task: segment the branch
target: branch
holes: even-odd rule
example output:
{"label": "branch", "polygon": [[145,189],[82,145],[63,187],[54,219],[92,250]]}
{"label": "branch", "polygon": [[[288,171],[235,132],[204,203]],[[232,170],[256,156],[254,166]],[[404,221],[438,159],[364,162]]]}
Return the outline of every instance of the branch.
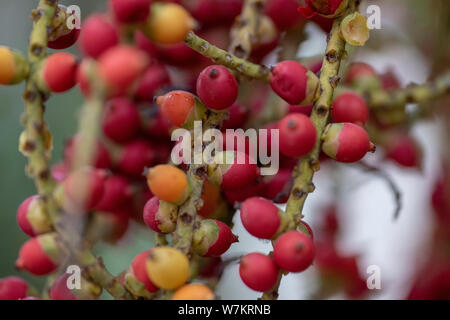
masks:
{"label": "branch", "polygon": [[192,32],[190,32],[185,39],[185,43],[194,50],[218,64],[225,66],[249,78],[269,82],[270,76],[270,70],[265,66],[252,63],[231,54],[211,44],[205,40],[199,37]]}

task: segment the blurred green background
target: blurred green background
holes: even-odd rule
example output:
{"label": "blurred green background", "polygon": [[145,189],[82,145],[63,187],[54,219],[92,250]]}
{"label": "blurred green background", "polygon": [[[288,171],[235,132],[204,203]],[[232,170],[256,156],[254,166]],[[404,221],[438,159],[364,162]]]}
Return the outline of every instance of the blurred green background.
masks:
{"label": "blurred green background", "polygon": [[[26,159],[18,150],[18,139],[22,129],[20,118],[24,108],[22,97],[24,83],[16,86],[0,86],[0,143],[1,147],[0,168],[0,190],[1,194],[0,233],[0,278],[14,274],[22,276],[39,287],[43,280],[15,270],[14,263],[21,245],[27,238],[18,227],[16,221],[16,210],[21,201],[36,192],[33,182],[25,174]],[[83,101],[80,92],[76,88],[66,93],[53,96],[48,102],[45,117],[54,136],[53,163],[57,162],[62,158],[63,142],[75,132],[77,112]],[[18,1],[0,0],[0,45],[8,46],[26,52],[28,39],[32,24],[29,18],[32,9],[36,7],[39,1],[35,0]],[[134,255],[148,247],[152,237],[147,233],[144,237],[139,237],[138,244],[134,243],[130,251],[131,244],[126,241],[120,248],[112,250],[108,247],[99,248],[111,271],[115,273],[120,271],[127,266]],[[82,20],[92,12],[104,10],[106,6],[106,1],[74,0],[59,2],[65,5],[77,4],[81,9]],[[73,53],[78,53],[75,45],[69,50]],[[117,259],[119,254],[122,259]]]}

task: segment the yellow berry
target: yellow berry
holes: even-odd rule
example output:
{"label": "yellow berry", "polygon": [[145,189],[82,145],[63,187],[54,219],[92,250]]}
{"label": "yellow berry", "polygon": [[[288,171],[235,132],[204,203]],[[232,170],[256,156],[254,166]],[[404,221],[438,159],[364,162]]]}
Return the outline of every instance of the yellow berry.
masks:
{"label": "yellow berry", "polygon": [[187,281],[189,274],[189,260],[183,253],[178,250],[171,247],[164,246],[162,247],[156,247],[152,249],[148,257],[146,265],[148,274],[151,281],[157,286],[163,289],[171,290],[180,287]]}
{"label": "yellow berry", "polygon": [[149,24],[149,32],[152,39],[159,44],[173,44],[183,42],[187,34],[193,29],[195,24],[193,19],[188,12],[188,11],[181,6],[173,3],[159,3],[152,6],[152,12]]}
{"label": "yellow berry", "polygon": [[214,294],[211,289],[206,286],[202,284],[187,284],[178,289],[175,293],[172,299],[173,300],[213,300],[214,298]]}
{"label": "yellow berry", "polygon": [[5,85],[10,84],[14,77],[15,73],[15,61],[14,56],[12,52],[9,48],[5,47],[0,47],[0,84]]}

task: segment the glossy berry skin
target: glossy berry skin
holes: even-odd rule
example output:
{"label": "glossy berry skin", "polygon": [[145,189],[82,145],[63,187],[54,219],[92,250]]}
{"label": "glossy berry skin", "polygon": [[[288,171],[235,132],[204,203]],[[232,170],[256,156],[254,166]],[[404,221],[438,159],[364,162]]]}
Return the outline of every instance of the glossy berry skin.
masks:
{"label": "glossy berry skin", "polygon": [[146,263],[147,258],[151,250],[147,250],[137,255],[133,260],[131,264],[131,268],[134,275],[141,283],[145,285],[146,290],[152,293],[156,292],[159,288],[151,281],[147,272]]}
{"label": "glossy berry skin", "polygon": [[2,278],[0,280],[0,300],[17,300],[25,298],[27,295],[28,290],[28,286],[26,282],[22,279],[14,276]]}
{"label": "glossy berry skin", "polygon": [[182,252],[174,248],[166,246],[159,247],[154,247],[148,255],[146,264],[147,272],[151,281],[160,288],[170,290],[176,289],[184,284],[188,280],[189,274],[189,260]]}
{"label": "glossy berry skin", "polygon": [[271,18],[279,30],[282,31],[286,30],[294,26],[302,20],[302,16],[297,10],[299,5],[298,1],[294,0],[268,0],[265,6],[265,14]]}
{"label": "glossy berry skin", "polygon": [[193,240],[193,248],[194,252],[203,257],[217,257],[226,252],[233,243],[238,241],[236,236],[232,232],[229,226],[220,221],[212,219],[205,219],[200,222],[199,228],[194,231]]}
{"label": "glossy berry skin", "polygon": [[91,57],[95,59],[99,57],[105,51],[115,46],[119,43],[119,36],[116,29],[103,15],[95,14],[86,19],[82,27],[80,42],[80,48],[84,55]]}
{"label": "glossy berry skin", "polygon": [[135,95],[138,100],[152,102],[156,93],[160,90],[171,85],[171,80],[166,68],[161,64],[153,64],[148,68],[139,80],[138,87]]}
{"label": "glossy berry skin", "polygon": [[202,71],[198,77],[196,86],[198,95],[201,101],[209,108],[216,110],[222,110],[228,108],[236,101],[238,94],[238,85],[236,80],[232,73],[225,67],[218,65],[214,65],[206,68]]}
{"label": "glossy berry skin", "polygon": [[274,237],[280,227],[281,219],[278,207],[275,206],[272,201],[258,197],[254,197],[246,200],[243,203],[240,210],[240,215],[242,223],[246,230],[252,235],[261,239],[270,239]]}
{"label": "glossy berry skin", "polygon": [[101,170],[86,167],[77,170],[69,174],[63,183],[64,190],[69,202],[82,211],[86,212],[94,208],[100,201],[103,195],[106,176],[105,172]]}
{"label": "glossy berry skin", "polygon": [[30,239],[24,243],[19,252],[18,258],[16,262],[16,266],[21,269],[27,270],[29,272],[34,275],[45,275],[50,273],[57,269],[57,265],[52,259],[44,249],[42,240],[46,237],[44,236],[35,237]]}
{"label": "glossy berry skin", "polygon": [[270,84],[273,90],[282,98],[289,103],[294,105],[305,104],[305,103],[310,104],[317,94],[318,80],[306,67],[295,61],[287,61],[289,60],[278,63],[272,70],[270,77]]}
{"label": "glossy berry skin", "polygon": [[122,150],[119,158],[118,167],[121,172],[131,176],[138,177],[143,175],[145,167],[150,167],[153,163],[155,158],[155,154],[153,146],[145,140],[138,139],[140,140],[135,140],[125,145]]}
{"label": "glossy berry skin", "polygon": [[386,150],[386,157],[399,165],[404,167],[411,168],[415,167],[420,168],[422,160],[422,151],[420,146],[414,138],[406,134],[401,134],[394,137],[389,143]]}
{"label": "glossy berry skin", "polygon": [[29,210],[31,202],[32,203],[35,199],[39,199],[38,198],[37,194],[33,196],[29,197],[22,202],[19,207],[17,211],[17,221],[19,226],[24,233],[32,237],[36,235],[31,224],[27,217],[27,214]]}
{"label": "glossy berry skin", "polygon": [[341,94],[334,100],[331,112],[332,117],[334,122],[347,122],[354,123],[360,125],[364,125],[369,117],[369,111],[367,105],[364,100],[361,96],[355,93],[351,92],[347,92]]}
{"label": "glossy berry skin", "polygon": [[189,193],[189,187],[187,177],[185,173],[182,170],[170,165],[159,165],[150,169],[147,175],[147,182],[149,187],[153,194],[163,201],[175,203],[181,203],[185,200]]}
{"label": "glossy berry skin", "polygon": [[42,75],[44,81],[49,90],[53,92],[58,93],[66,91],[72,88],[76,83],[77,64],[76,59],[73,55],[65,52],[59,52],[51,55],[46,59],[43,66]]}
{"label": "glossy berry skin", "polygon": [[171,300],[214,300],[214,294],[212,290],[206,286],[202,284],[193,283],[189,284],[183,286],[176,291],[173,296]]}
{"label": "glossy berry skin", "polygon": [[242,153],[243,152],[226,151],[225,154],[231,154],[232,159],[228,164],[224,164],[220,166],[221,179],[221,188],[224,190],[231,190],[236,189],[243,188],[249,185],[254,182],[259,175],[259,169],[255,161],[246,154]]}
{"label": "glossy berry skin", "polygon": [[280,138],[279,147],[281,153],[289,157],[300,157],[305,155],[312,151],[316,142],[317,133],[314,125],[308,117],[302,114],[290,114],[284,117],[278,124]]}
{"label": "glossy berry skin", "polygon": [[263,254],[259,253],[251,253],[244,256],[241,260],[239,269],[239,273],[242,280],[249,288],[256,291],[263,292],[269,290],[274,287],[277,280],[278,274],[278,270],[275,264],[271,258]]}
{"label": "glossy berry skin", "polygon": [[123,143],[128,141],[135,137],[138,132],[140,125],[140,116],[137,108],[131,101],[126,98],[116,98],[107,102],[105,107],[104,117],[102,121],[102,128],[105,135],[112,140],[118,143]]}
{"label": "glossy berry skin", "polygon": [[359,126],[351,123],[341,123],[337,124],[329,124],[325,130],[322,139],[322,151],[330,157],[340,162],[356,162],[363,158],[367,152],[372,150],[373,146],[370,141],[367,132]]}
{"label": "glossy berry skin", "polygon": [[163,117],[170,121],[174,126],[181,127],[187,123],[192,116],[195,110],[195,105],[196,103],[194,95],[186,91],[176,90],[170,92],[163,96],[161,96],[156,99],[156,103],[160,106]]}
{"label": "glossy berry skin", "polygon": [[314,245],[310,237],[298,231],[290,231],[280,236],[276,241],[274,245],[273,258],[275,263],[282,269],[291,272],[299,272],[304,270],[312,264],[315,254]]}
{"label": "glossy berry skin", "polygon": [[119,45],[108,50],[103,54],[101,56],[98,61],[99,65],[99,69],[98,69],[100,76],[105,83],[112,94],[122,94],[127,92],[133,84],[137,82],[138,78],[144,73],[149,63],[149,60],[146,54],[142,51],[131,46],[123,45]]}
{"label": "glossy berry skin", "polygon": [[119,207],[127,201],[131,199],[132,193],[132,187],[129,181],[125,178],[119,175],[112,175],[104,180],[104,191],[100,200],[96,205],[96,210],[105,211],[110,211],[115,209]]}
{"label": "glossy berry skin", "polygon": [[110,0],[110,6],[115,17],[118,22],[123,23],[132,23],[143,22],[148,18],[150,11],[151,0]]}

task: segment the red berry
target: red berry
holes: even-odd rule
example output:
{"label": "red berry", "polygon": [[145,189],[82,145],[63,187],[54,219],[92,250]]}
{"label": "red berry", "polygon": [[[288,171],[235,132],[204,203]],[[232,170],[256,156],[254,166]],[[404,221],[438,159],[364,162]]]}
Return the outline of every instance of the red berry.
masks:
{"label": "red berry", "polygon": [[145,140],[135,140],[125,145],[122,151],[120,156],[118,165],[120,170],[124,173],[133,176],[141,176],[143,173],[145,168],[149,167],[153,164],[155,157],[154,149],[150,143]]}
{"label": "red berry", "polygon": [[218,65],[214,65],[206,68],[199,74],[197,81],[197,93],[201,101],[208,107],[215,110],[222,110],[228,108],[236,101],[238,94],[238,85],[236,80],[232,73],[225,67]]}
{"label": "red berry", "polygon": [[0,279],[0,300],[17,300],[25,298],[27,295],[28,290],[28,286],[26,282],[22,279],[14,276],[11,276]]}
{"label": "red berry", "polygon": [[346,92],[338,95],[333,104],[333,107],[331,113],[334,122],[349,122],[354,123],[360,125],[364,125],[367,120],[369,116],[369,111],[367,106],[363,98],[359,95],[355,93],[351,92]]}
{"label": "red berry", "polygon": [[304,16],[304,17],[309,18],[313,17],[318,14],[327,17],[335,17],[341,15],[346,9],[348,4],[348,0],[306,0],[306,6],[302,7],[298,9]]}
{"label": "red berry", "polygon": [[371,77],[375,77],[376,75],[376,71],[369,65],[365,63],[359,62],[355,62],[350,64],[347,70],[345,78],[345,82],[349,84],[351,84],[354,82],[363,78]]}
{"label": "red berry", "polygon": [[64,190],[70,203],[77,207],[76,208],[86,212],[93,209],[100,201],[103,195],[106,175],[104,171],[87,167],[72,172],[64,181]]}
{"label": "red berry", "polygon": [[235,205],[236,203],[240,203],[251,197],[260,196],[264,187],[264,183],[262,179],[256,177],[255,181],[248,185],[243,188],[239,189],[225,190],[224,193],[226,199],[230,204]]}
{"label": "red berry", "polygon": [[220,171],[222,176],[221,187],[225,190],[229,190],[239,188],[243,188],[251,184],[259,175],[259,169],[255,161],[246,154],[239,152],[235,152],[227,151],[223,153],[225,153],[232,156],[232,160],[227,164],[220,165]]}
{"label": "red berry", "polygon": [[[77,40],[80,34],[80,28],[77,28],[77,24],[79,23],[79,19],[76,14],[72,13],[66,19],[63,23],[66,24],[69,20],[70,19],[74,19],[75,23],[72,25],[73,29],[69,29],[65,24],[62,28],[60,27],[55,36],[49,38],[47,46],[52,49],[64,49],[68,48],[74,44]],[[58,3],[59,10],[67,12],[67,7]]]}
{"label": "red berry", "polygon": [[328,34],[331,31],[334,20],[334,18],[327,18],[323,16],[320,15],[316,15],[309,19],[313,22],[319,26],[322,30],[323,31]]}
{"label": "red berry", "polygon": [[198,63],[199,56],[196,52],[184,43],[180,41],[180,43],[171,44],[167,45],[161,45],[157,47],[159,58],[167,64],[182,67],[186,67],[186,65]]}
{"label": "red berry", "polygon": [[314,234],[312,230],[312,229],[309,224],[302,220],[299,225],[299,231],[300,231],[304,233],[312,239],[310,240],[314,240]]}
{"label": "red berry", "polygon": [[122,94],[127,92],[129,88],[133,85],[144,72],[148,66],[149,60],[146,54],[142,51],[134,47],[125,45],[120,45],[107,50],[99,59],[99,73],[101,77],[113,94]]}
{"label": "red berry", "polygon": [[108,49],[116,46],[119,42],[119,36],[117,31],[113,25],[102,15],[98,14],[90,16],[84,23],[82,27],[80,45],[82,51],[84,55],[89,56],[93,58],[97,58],[104,52]]}
{"label": "red berry", "polygon": [[386,152],[386,157],[389,159],[394,161],[398,164],[405,167],[421,167],[422,157],[422,151],[420,146],[414,138],[406,134],[400,134],[389,141]]}
{"label": "red berry", "polygon": [[265,10],[265,14],[271,18],[279,30],[282,31],[286,30],[294,26],[302,20],[302,15],[297,11],[298,5],[298,1],[294,0],[270,0],[266,2]]}
{"label": "red berry", "polygon": [[150,59],[158,57],[158,49],[156,45],[141,31],[140,30],[136,30],[134,36],[134,42],[139,49],[147,53]]}
{"label": "red berry", "polygon": [[277,64],[273,69],[270,76],[270,84],[273,90],[282,98],[289,103],[297,105],[302,104],[302,105],[309,104],[315,101],[317,97],[319,84],[318,78],[314,74],[301,64],[295,61],[284,61]]}
{"label": "red berry", "polygon": [[243,202],[240,211],[240,215],[242,223],[246,230],[252,235],[258,238],[265,239],[270,239],[275,235],[279,228],[281,223],[281,219],[278,207],[275,206],[272,201],[263,198],[253,197]]}
{"label": "red berry", "polygon": [[172,204],[166,202],[162,202],[156,197],[152,197],[145,205],[143,211],[143,217],[144,221],[149,228],[156,232],[161,233],[169,233],[174,231],[176,227],[177,215],[178,211],[176,206]]}
{"label": "red berry", "polygon": [[18,224],[24,233],[32,237],[36,236],[35,235],[32,225],[31,226],[29,219],[28,221],[27,215],[29,211],[30,205],[33,201],[39,197],[38,195],[34,195],[34,196],[29,197],[22,202],[19,207],[17,211],[17,216],[16,214]]}
{"label": "red berry", "polygon": [[257,152],[256,146],[250,143],[249,137],[245,135],[242,131],[234,130],[227,130],[223,133],[222,138],[223,146],[223,150],[241,152],[253,157],[257,157]]}
{"label": "red berry", "polygon": [[[19,251],[19,255],[15,265],[19,268],[26,270],[35,275],[45,275],[50,273],[57,269],[57,264],[50,255],[52,250],[57,251],[55,247],[59,246],[55,242],[54,234],[48,234],[47,234],[32,238],[25,242]],[[50,245],[52,248],[49,249]]]}
{"label": "red berry", "polygon": [[264,183],[264,190],[262,194],[266,198],[274,201],[278,203],[285,203],[289,196],[289,192],[292,185],[291,180],[292,170],[288,169],[280,169],[275,175],[271,176],[267,176],[267,177]]}
{"label": "red berry", "polygon": [[110,0],[110,5],[115,17],[119,22],[124,23],[133,23],[142,22],[146,20],[149,15],[150,11],[151,0]]}
{"label": "red berry", "polygon": [[311,115],[313,107],[313,105],[302,106],[290,105],[288,107],[288,112],[289,114],[294,113],[300,113],[305,115],[309,117]]}
{"label": "red berry", "polygon": [[197,214],[205,218],[207,218],[213,215],[219,203],[220,199],[220,188],[216,185],[211,182],[207,179],[206,179],[203,184],[201,199],[203,202],[202,209],[198,210]]}
{"label": "red berry", "polygon": [[[102,169],[111,168],[111,158],[108,151],[104,145],[101,141],[97,141],[97,144],[94,153],[93,165],[97,168]],[[80,140],[79,136],[75,136],[66,143],[64,153],[65,163],[66,167],[70,168],[73,164],[75,152]]]}
{"label": "red berry", "polygon": [[382,74],[380,74],[380,78],[382,83],[383,89],[387,90],[388,91],[400,88],[401,87],[400,82],[397,76],[392,69],[388,69],[387,71]]}
{"label": "red berry", "polygon": [[77,298],[73,292],[68,288],[67,281],[70,275],[71,274],[64,273],[54,282],[50,290],[50,296],[51,300],[77,300]]}
{"label": "red berry", "polygon": [[160,106],[163,117],[171,122],[175,126],[181,127],[190,122],[195,117],[196,109],[196,105],[195,96],[187,91],[175,90],[157,98],[156,103]]}
{"label": "red berry", "polygon": [[260,253],[251,253],[244,256],[241,260],[239,269],[239,273],[242,280],[250,289],[257,291],[263,292],[269,290],[274,287],[277,281],[278,276],[278,272],[277,268],[275,264],[270,257]]}
{"label": "red berry", "polygon": [[274,261],[280,268],[290,272],[299,272],[304,270],[310,266],[314,259],[314,245],[311,238],[301,232],[295,231],[289,231],[278,238],[274,245],[273,257]]}
{"label": "red berry", "polygon": [[249,117],[249,109],[236,102],[228,109],[229,114],[228,119],[223,122],[222,128],[225,129],[233,129],[242,128],[245,124],[247,121]]}
{"label": "red berry", "polygon": [[448,178],[448,173],[444,173],[442,177],[437,181],[434,186],[431,200],[433,208],[436,214],[439,223],[445,225],[445,226],[450,225],[450,181]]}
{"label": "red berry", "polygon": [[149,250],[141,253],[136,256],[133,260],[131,264],[131,268],[133,273],[137,280],[138,280],[144,285],[147,290],[148,291],[152,293],[157,291],[159,289],[153,283],[150,279],[147,272],[146,261],[149,254],[151,250]]}
{"label": "red berry", "polygon": [[72,88],[76,83],[77,64],[76,59],[73,55],[65,52],[59,52],[51,55],[46,59],[43,66],[42,75],[43,79],[50,91],[58,93],[66,91]]}
{"label": "red berry", "polygon": [[280,152],[285,155],[291,157],[301,157],[311,152],[315,145],[317,136],[315,127],[310,118],[302,114],[289,114],[282,119],[278,124],[279,132],[279,144]]}
{"label": "red berry", "polygon": [[104,116],[102,124],[103,131],[108,138],[118,143],[123,143],[130,140],[136,136],[140,127],[140,116],[136,106],[131,101],[126,98],[116,98],[107,102]]}
{"label": "red berry", "polygon": [[231,245],[233,243],[238,241],[236,236],[232,232],[229,226],[220,221],[212,219],[206,219],[201,221],[199,227],[194,231],[193,240],[193,250],[198,254],[204,257],[216,257],[221,255],[227,251]]}
{"label": "red berry", "polygon": [[112,175],[105,180],[104,185],[104,189],[103,194],[100,200],[96,206],[96,210],[105,211],[110,211],[115,209],[115,208],[119,207],[127,201],[131,199],[131,186],[127,179],[121,176],[117,175]]}
{"label": "red berry", "polygon": [[351,123],[340,123],[338,124],[329,124],[325,130],[322,138],[323,142],[322,146],[322,150],[325,154],[334,159],[341,162],[356,162],[363,158],[367,152],[373,150],[374,146],[370,141],[367,132],[359,126]]}
{"label": "red berry", "polygon": [[163,65],[159,64],[152,64],[146,71],[140,79],[138,85],[137,90],[135,94],[136,98],[143,101],[152,101],[156,93],[163,88],[171,85],[170,77],[166,69]]}

